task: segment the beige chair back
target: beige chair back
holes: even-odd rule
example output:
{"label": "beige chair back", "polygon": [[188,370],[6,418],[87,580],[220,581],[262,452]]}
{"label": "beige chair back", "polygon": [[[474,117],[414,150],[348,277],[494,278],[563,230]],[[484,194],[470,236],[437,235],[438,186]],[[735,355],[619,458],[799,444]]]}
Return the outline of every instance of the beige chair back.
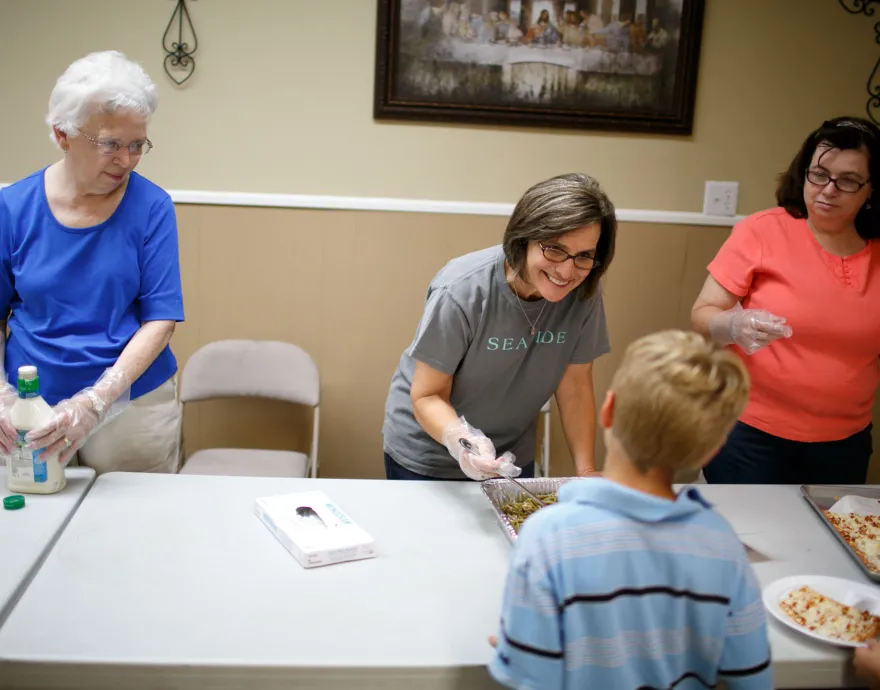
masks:
{"label": "beige chair back", "polygon": [[206,344],[190,357],[180,376],[180,400],[183,404],[220,398],[253,397],[269,399],[308,406],[314,409],[311,445],[308,466],[308,475],[316,478],[318,470],[318,454],[320,379],[318,368],[311,356],[296,345],[279,341],[223,340]]}
{"label": "beige chair back", "polygon": [[318,369],[312,357],[296,345],[276,341],[224,340],[210,343],[199,349],[188,361],[181,375],[180,399],[183,403],[220,398],[241,397],[259,397],[316,407],[320,401],[320,379]]}

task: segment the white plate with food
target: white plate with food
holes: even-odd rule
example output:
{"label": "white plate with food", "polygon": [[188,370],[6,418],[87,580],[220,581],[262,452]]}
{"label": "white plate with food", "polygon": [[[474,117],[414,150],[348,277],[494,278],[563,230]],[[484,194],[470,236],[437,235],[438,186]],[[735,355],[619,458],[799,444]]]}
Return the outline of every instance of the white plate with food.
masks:
{"label": "white plate with food", "polygon": [[769,613],[786,626],[809,637],[831,644],[847,647],[865,647],[865,641],[880,636],[880,587],[834,577],[802,575],[783,578],[767,585],[763,591],[763,602]]}

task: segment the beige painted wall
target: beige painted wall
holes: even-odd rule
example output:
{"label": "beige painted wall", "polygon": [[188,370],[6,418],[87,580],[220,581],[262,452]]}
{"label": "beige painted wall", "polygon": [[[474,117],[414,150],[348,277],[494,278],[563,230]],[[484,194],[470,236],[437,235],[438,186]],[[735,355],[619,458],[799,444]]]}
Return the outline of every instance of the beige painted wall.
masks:
{"label": "beige painted wall", "polygon": [[562,172],[580,169],[599,177],[619,208],[701,211],[704,179],[740,180],[740,212],[752,212],[772,203],[773,180],[805,135],[827,116],[864,112],[864,84],[873,61],[871,21],[847,14],[834,0],[707,0],[693,137],[614,135],[590,132],[373,122],[372,116],[376,2],[359,0],[189,0],[200,42],[195,75],[183,90],[173,86],[162,71],[161,37],[174,6],[173,0],[0,0],[0,182],[10,182],[53,160],[55,154],[42,123],[47,98],[54,81],[71,60],[97,49],[119,48],[143,64],[161,86],[160,107],[150,131],[157,148],[142,164],[142,171],[166,188],[513,202],[533,181]]}
{"label": "beige painted wall", "polygon": [[[371,116],[376,3],[366,0],[189,0],[200,41],[196,74],[183,90],[172,86],[161,69],[160,39],[175,3],[171,0],[0,0],[0,182],[15,180],[56,158],[42,120],[50,87],[70,61],[93,50],[119,48],[143,63],[160,85],[162,103],[149,132],[157,146],[140,170],[165,188],[512,202],[533,182],[559,172],[584,169],[602,180],[618,207],[699,211],[704,179],[740,180],[742,213],[772,204],[773,181],[806,133],[829,115],[863,111],[865,79],[870,66],[870,23],[846,14],[834,0],[707,0],[694,134],[689,138],[466,126],[374,123]],[[322,473],[328,476],[380,476],[383,403],[392,369],[412,336],[429,279],[449,258],[499,241],[503,218],[411,214],[178,206],[186,317],[172,343],[182,363],[201,344],[220,338],[278,338],[298,343],[314,354],[323,375]],[[618,253],[605,289],[613,352],[596,363],[597,395],[602,396],[625,346],[636,336],[661,328],[687,325],[690,305],[704,277],[704,267],[728,233],[724,228],[623,224]],[[282,447],[303,439],[299,424],[284,432],[289,412],[280,407],[221,404],[202,405],[186,415],[187,449],[226,444]],[[553,435],[554,473],[566,474],[572,467],[558,425]]]}

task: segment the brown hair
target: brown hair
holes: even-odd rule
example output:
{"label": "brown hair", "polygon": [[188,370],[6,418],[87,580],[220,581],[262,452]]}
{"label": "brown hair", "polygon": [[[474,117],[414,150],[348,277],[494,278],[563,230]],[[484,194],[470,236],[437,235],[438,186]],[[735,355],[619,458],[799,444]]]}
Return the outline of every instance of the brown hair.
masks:
{"label": "brown hair", "polygon": [[826,143],[832,148],[847,150],[864,148],[868,151],[869,167],[869,179],[873,182],[872,193],[867,202],[858,213],[855,220],[856,232],[864,239],[880,238],[880,152],[880,129],[870,121],[854,117],[839,117],[825,122],[807,137],[786,172],[780,175],[776,195],[778,205],[782,207],[794,218],[807,218],[807,211],[803,196],[806,174],[814,153],[820,144]]}
{"label": "brown hair", "polygon": [[614,255],[617,226],[614,206],[595,179],[583,173],[571,173],[554,177],[539,183],[527,190],[515,207],[504,233],[503,246],[507,261],[515,273],[521,276],[525,266],[529,241],[550,242],[565,234],[594,223],[600,223],[600,235],[596,251],[597,265],[589,273],[584,281],[578,288],[581,299],[589,299],[597,290],[601,279],[609,267]]}

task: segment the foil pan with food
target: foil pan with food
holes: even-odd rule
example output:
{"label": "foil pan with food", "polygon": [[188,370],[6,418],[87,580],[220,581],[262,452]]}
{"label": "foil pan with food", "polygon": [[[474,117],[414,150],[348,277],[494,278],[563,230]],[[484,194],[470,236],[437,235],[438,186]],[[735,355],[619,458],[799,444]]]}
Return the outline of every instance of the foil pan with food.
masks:
{"label": "foil pan with food", "polygon": [[[511,542],[515,542],[518,530],[524,520],[539,508],[532,499],[515,484],[507,479],[499,478],[481,482],[482,491],[489,501],[498,520],[505,534]],[[555,503],[558,490],[563,484],[574,479],[569,477],[557,478],[529,478],[516,480],[545,503]]]}

